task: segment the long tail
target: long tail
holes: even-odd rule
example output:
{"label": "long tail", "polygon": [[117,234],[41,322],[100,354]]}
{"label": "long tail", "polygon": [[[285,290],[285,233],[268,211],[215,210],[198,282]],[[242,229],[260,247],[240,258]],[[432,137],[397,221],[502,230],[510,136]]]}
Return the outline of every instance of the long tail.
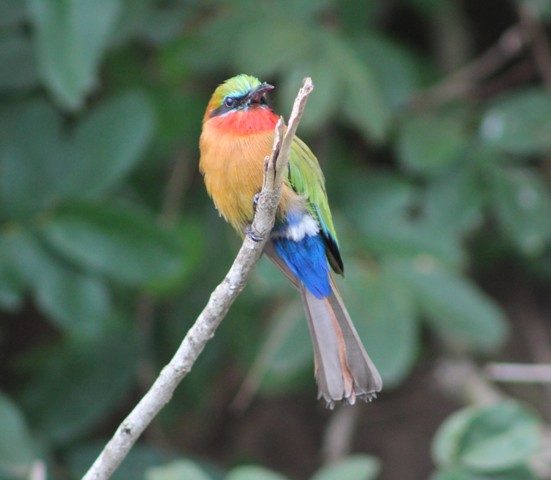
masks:
{"label": "long tail", "polygon": [[332,293],[327,297],[318,299],[299,282],[282,260],[275,252],[271,242],[265,245],[265,253],[287,277],[300,292],[308,321],[309,328],[313,343],[315,359],[315,374],[319,390],[318,398],[323,398],[332,409],[335,402],[344,400],[353,405],[357,398],[368,401],[374,398],[382,388],[382,380],[380,374],[368,355],[358,335],[334,281],[330,278]]}
{"label": "long tail", "polygon": [[382,378],[367,353],[351,320],[334,282],[331,280],[332,292],[330,296],[319,299],[302,286],[300,290],[304,305],[314,348],[315,358],[315,374],[319,390],[318,397],[324,399],[331,409],[335,402],[343,400],[353,405],[358,398],[369,401],[382,389]]}

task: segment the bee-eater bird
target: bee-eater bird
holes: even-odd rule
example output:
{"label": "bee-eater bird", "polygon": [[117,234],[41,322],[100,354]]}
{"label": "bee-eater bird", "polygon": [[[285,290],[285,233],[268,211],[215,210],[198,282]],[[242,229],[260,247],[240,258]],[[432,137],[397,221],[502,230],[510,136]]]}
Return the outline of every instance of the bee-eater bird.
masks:
{"label": "bee-eater bird", "polygon": [[[307,317],[315,354],[315,374],[320,394],[331,408],[335,401],[343,400],[351,404],[358,398],[369,400],[382,389],[382,380],[360,340],[330,273],[330,266],[337,274],[343,274],[343,265],[326,193],[323,174],[315,156],[304,142],[295,136],[292,145],[287,174],[285,175],[274,227],[264,251],[300,291]],[[271,153],[274,137],[274,128],[279,118],[267,103],[266,94],[274,88],[252,76],[241,74],[226,81],[216,88],[206,109],[200,141],[200,169],[203,175],[207,190],[219,212],[241,235],[245,235],[254,217],[254,198],[262,189],[265,157]]]}

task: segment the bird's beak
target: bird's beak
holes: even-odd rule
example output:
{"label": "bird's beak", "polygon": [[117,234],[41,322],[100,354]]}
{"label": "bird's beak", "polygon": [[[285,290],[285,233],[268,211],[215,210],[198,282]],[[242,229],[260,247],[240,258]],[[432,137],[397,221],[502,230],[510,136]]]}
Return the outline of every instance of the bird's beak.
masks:
{"label": "bird's beak", "polygon": [[248,96],[249,103],[259,103],[262,97],[267,93],[274,90],[274,86],[267,83],[262,83],[250,92]]}

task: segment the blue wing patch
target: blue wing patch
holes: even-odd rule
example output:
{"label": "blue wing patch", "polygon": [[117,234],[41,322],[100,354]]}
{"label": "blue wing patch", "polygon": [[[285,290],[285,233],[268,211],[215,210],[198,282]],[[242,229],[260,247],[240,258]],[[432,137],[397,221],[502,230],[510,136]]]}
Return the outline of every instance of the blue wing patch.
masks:
{"label": "blue wing patch", "polygon": [[305,235],[302,239],[297,241],[284,237],[277,237],[272,240],[277,254],[285,263],[291,271],[306,287],[312,294],[318,298],[328,297],[332,292],[329,280],[329,267],[326,255],[324,239],[319,234],[314,236]]}

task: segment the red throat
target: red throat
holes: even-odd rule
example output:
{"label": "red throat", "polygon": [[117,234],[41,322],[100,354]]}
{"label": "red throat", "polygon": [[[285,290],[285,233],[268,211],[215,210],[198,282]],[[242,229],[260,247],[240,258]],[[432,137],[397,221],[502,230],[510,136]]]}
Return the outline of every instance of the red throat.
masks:
{"label": "red throat", "polygon": [[267,108],[253,108],[248,110],[231,112],[225,115],[216,116],[207,120],[209,125],[225,133],[232,133],[238,135],[245,135],[274,129],[278,119],[277,115]]}

